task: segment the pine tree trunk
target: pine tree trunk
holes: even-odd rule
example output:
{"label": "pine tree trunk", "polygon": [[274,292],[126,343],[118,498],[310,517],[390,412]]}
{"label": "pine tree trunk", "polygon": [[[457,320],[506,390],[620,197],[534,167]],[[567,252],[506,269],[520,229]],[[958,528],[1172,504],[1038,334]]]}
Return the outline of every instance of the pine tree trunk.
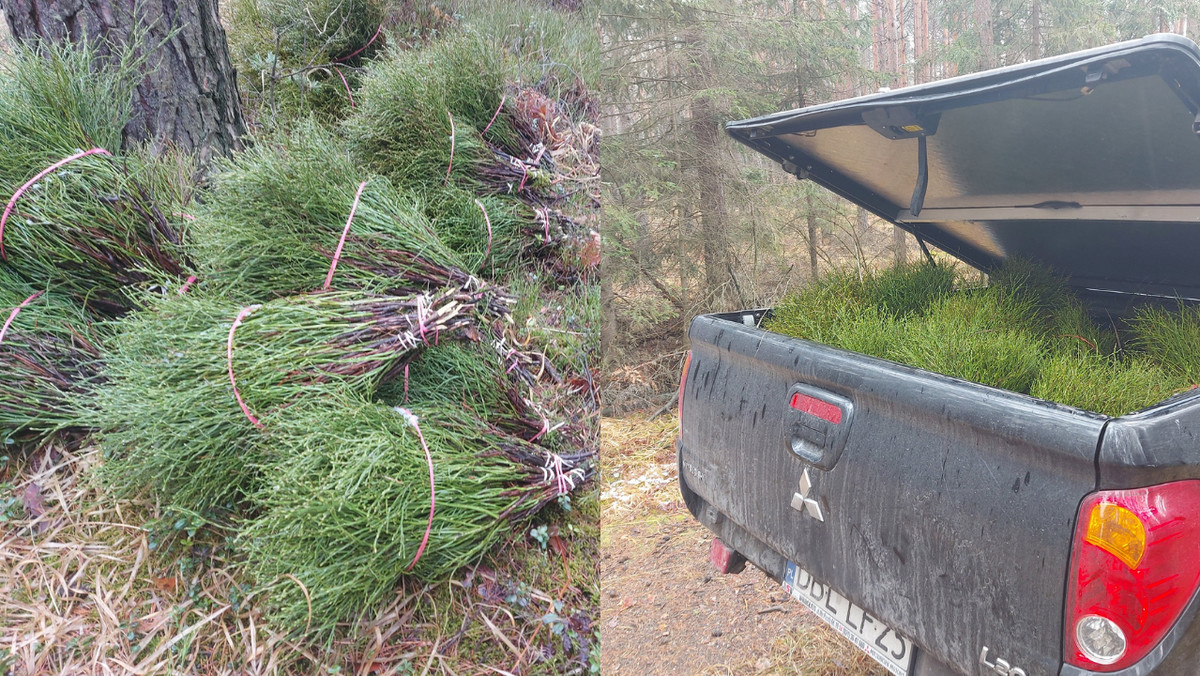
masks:
{"label": "pine tree trunk", "polygon": [[729,278],[729,249],[727,233],[728,214],[724,196],[721,160],[719,153],[719,123],[712,98],[702,96],[693,100],[691,108],[691,129],[695,144],[698,196],[704,259],[705,293],[711,297],[718,293]]}
{"label": "pine tree trunk", "polygon": [[600,302],[603,315],[601,329],[601,353],[603,362],[611,362],[615,357],[615,343],[617,328],[616,310],[614,305],[615,295],[610,274],[611,268],[611,258],[603,256],[601,264],[601,277]]}
{"label": "pine tree trunk", "polygon": [[[730,279],[730,262],[727,230],[728,214],[724,196],[723,167],[720,151],[720,123],[714,99],[701,93],[691,100],[689,130],[693,143],[692,154],[696,171],[697,204],[700,217],[702,245],[704,261],[704,293],[707,298],[717,300],[726,281]],[[691,59],[689,66],[689,84],[694,90],[701,91],[708,87],[715,66],[702,37],[696,31],[687,37]]]}
{"label": "pine tree trunk", "polygon": [[992,0],[974,0],[974,19],[978,29],[980,44],[980,66],[983,70],[996,66],[992,11]]}
{"label": "pine tree trunk", "polygon": [[133,116],[124,131],[124,143],[148,143],[156,152],[171,146],[195,153],[204,164],[215,154],[225,154],[239,146],[239,138],[245,131],[236,84],[236,75],[229,58],[225,34],[218,17],[217,0],[194,0],[180,3],[173,0],[142,0],[137,3],[117,3],[112,0],[90,0],[86,3],[73,0],[0,0],[0,6],[14,39],[29,45],[39,40],[59,41],[106,40],[121,44],[128,39],[136,25],[144,26],[145,46],[161,45],[147,55],[146,75],[135,93]]}

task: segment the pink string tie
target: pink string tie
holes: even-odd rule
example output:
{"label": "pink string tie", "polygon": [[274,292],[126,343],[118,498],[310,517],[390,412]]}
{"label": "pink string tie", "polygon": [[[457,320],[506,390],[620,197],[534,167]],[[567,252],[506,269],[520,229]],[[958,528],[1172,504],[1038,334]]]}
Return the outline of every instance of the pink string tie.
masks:
{"label": "pink string tie", "polygon": [[355,106],[354,100],[352,95],[351,90],[345,77],[340,68],[334,67],[334,70],[337,74],[341,80],[343,84],[349,100],[349,103],[353,109]]}
{"label": "pink string tie", "polygon": [[28,297],[12,310],[2,327],[0,327],[0,342],[1,344],[11,324],[21,309],[40,296],[45,292],[43,291],[38,291]]}
{"label": "pink string tie", "polygon": [[405,570],[411,571],[424,552],[430,536],[435,512],[435,488],[434,467],[430,451],[420,427],[418,417],[407,409],[395,406],[394,410],[404,417],[405,421],[415,429],[425,454],[428,463],[430,486],[430,505],[428,523],[420,545],[413,560]]}
{"label": "pink string tie", "polygon": [[262,307],[256,304],[242,309],[234,321],[229,332],[227,343],[227,364],[228,374],[236,401],[247,419],[256,427],[260,429],[265,429],[264,425],[253,415],[241,396],[237,387],[233,369],[233,344],[234,334],[237,328],[248,315]]}
{"label": "pink string tie", "polygon": [[0,218],[0,259],[8,260],[3,245],[3,239],[4,227],[19,198],[38,181],[65,165],[69,163],[87,156],[101,154],[111,156],[111,152],[99,147],[80,152],[56,162],[40,172],[16,190],[8,202]]}
{"label": "pink string tie", "polygon": [[506,94],[503,94],[501,101],[498,107],[488,123],[480,134],[486,134],[498,117],[498,116],[501,111],[506,100]]}
{"label": "pink string tie", "polygon": [[336,62],[344,62],[363,52],[366,49],[378,38],[381,33],[384,26],[380,24],[372,38],[362,47],[346,56],[336,59]]}
{"label": "pink string tie", "polygon": [[327,291],[330,289],[331,282],[335,273],[344,245],[346,239],[356,212],[362,193],[368,181],[362,181],[358,187],[347,221],[340,238],[333,257],[329,271],[323,285],[322,290]]}
{"label": "pink string tie", "polygon": [[185,295],[190,288],[192,284],[197,281],[197,277],[194,275],[189,275],[185,282],[178,291],[178,295]]}

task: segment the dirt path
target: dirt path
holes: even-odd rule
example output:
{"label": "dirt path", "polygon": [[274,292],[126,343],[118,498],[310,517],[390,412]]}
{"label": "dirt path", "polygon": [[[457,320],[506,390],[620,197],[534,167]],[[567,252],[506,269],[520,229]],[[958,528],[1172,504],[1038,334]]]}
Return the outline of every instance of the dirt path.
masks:
{"label": "dirt path", "polygon": [[751,565],[740,575],[719,575],[707,560],[712,534],[690,516],[677,491],[673,445],[674,423],[670,419],[648,423],[632,418],[603,421],[603,521],[601,543],[601,668],[605,674],[883,674],[873,661],[851,646],[783,591],[779,584]]}
{"label": "dirt path", "polygon": [[774,643],[786,633],[809,626],[816,620],[805,608],[789,599],[777,584],[752,566],[740,575],[718,575],[707,560],[711,535],[685,512],[610,526],[605,524],[607,545],[603,547],[601,564],[602,670],[605,674],[692,674],[711,671],[732,673],[738,666],[764,659],[760,670],[768,668]]}

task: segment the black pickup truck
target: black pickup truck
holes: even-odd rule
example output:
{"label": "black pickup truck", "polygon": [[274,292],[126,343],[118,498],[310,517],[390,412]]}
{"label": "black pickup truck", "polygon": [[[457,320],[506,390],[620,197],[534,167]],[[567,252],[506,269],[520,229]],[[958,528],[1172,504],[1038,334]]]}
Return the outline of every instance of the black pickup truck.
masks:
{"label": "black pickup truck", "polygon": [[[710,557],[724,572],[736,572],[749,560],[894,674],[1200,674],[1200,599],[1200,390],[1185,393],[1141,411],[1113,418],[774,333],[759,328],[768,309],[696,317],[690,328],[690,353],[681,384],[678,462],[682,494],[691,513],[716,534]],[[1200,49],[1179,36],[1157,36],[972,75],[728,124],[732,137],[779,162],[787,172],[816,182],[984,272],[1015,256],[1040,262],[1062,276],[1096,316],[1116,319],[1141,302],[1200,302]]]}

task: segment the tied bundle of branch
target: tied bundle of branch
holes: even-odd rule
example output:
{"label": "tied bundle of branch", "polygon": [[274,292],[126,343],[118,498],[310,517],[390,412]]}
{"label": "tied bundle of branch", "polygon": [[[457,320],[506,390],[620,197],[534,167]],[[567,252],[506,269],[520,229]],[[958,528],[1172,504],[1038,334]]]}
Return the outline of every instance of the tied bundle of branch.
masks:
{"label": "tied bundle of branch", "polygon": [[380,606],[406,575],[428,582],[443,580],[457,569],[475,562],[504,538],[523,531],[512,528],[551,501],[579,487],[594,472],[589,459],[552,455],[519,439],[496,432],[459,409],[435,404],[412,407],[412,412],[346,398],[298,403],[281,416],[271,441],[277,457],[288,461],[268,464],[262,473],[270,478],[254,498],[265,511],[244,530],[241,539],[249,553],[249,566],[260,584],[269,584],[268,619],[285,631],[329,636],[340,622],[358,620]]}
{"label": "tied bundle of branch", "polygon": [[528,259],[540,236],[542,226],[531,209],[517,201],[497,196],[478,196],[455,186],[423,191],[421,201],[424,211],[442,241],[465,261],[468,269],[493,280],[502,279],[520,270],[523,263]]}
{"label": "tied bundle of branch", "polygon": [[26,279],[84,300],[95,310],[113,315],[130,308],[123,291],[128,285],[165,282],[186,276],[188,264],[180,249],[179,213],[183,190],[169,177],[166,163],[146,160],[134,154],[118,158],[122,129],[129,118],[138,62],[129,52],[111,48],[102,60],[95,45],[86,42],[79,46],[38,45],[36,49],[19,48],[0,70],[0,198],[4,203],[0,224],[0,256]]}
{"label": "tied bundle of branch", "polygon": [[232,297],[253,301],[303,292],[320,286],[336,256],[339,262],[332,283],[337,288],[359,288],[395,294],[412,293],[432,288],[473,283],[467,264],[441,240],[415,202],[394,190],[386,179],[375,177],[361,183],[361,173],[340,142],[313,121],[301,124],[282,144],[261,143],[224,163],[213,180],[214,187],[191,230],[192,249],[202,266],[202,278]]}
{"label": "tied bundle of branch", "polygon": [[259,443],[264,435],[270,438],[279,413],[302,399],[345,390],[368,397],[381,383],[400,374],[406,359],[427,346],[476,336],[478,306],[487,302],[484,294],[451,288],[432,293],[397,297],[348,292],[327,292],[279,299],[263,305],[243,307],[205,294],[202,287],[187,295],[163,300],[117,324],[107,356],[106,384],[95,393],[88,422],[98,429],[107,460],[102,471],[109,484],[124,494],[138,494],[149,487],[170,506],[202,514],[236,510],[259,479],[256,469],[269,446]]}
{"label": "tied bundle of branch", "polygon": [[77,416],[71,398],[92,388],[99,366],[97,349],[88,336],[89,328],[87,319],[75,304],[55,294],[36,292],[6,268],[0,268],[0,443],[37,443],[48,434],[71,426]]}
{"label": "tied bundle of branch", "polygon": [[374,396],[373,400],[392,406],[410,406],[416,403],[428,407],[436,406],[446,410],[460,409],[498,429],[528,439],[543,431],[545,423],[524,394],[527,384],[523,378],[527,371],[516,355],[506,361],[492,347],[481,342],[463,343],[455,342],[429,347],[405,366],[404,375],[383,384]]}
{"label": "tied bundle of branch", "polygon": [[375,171],[390,178],[396,185],[404,187],[438,187],[450,181],[472,191],[482,187],[480,168],[500,162],[491,147],[519,155],[520,137],[502,108],[504,81],[502,59],[476,36],[466,35],[443,40],[418,50],[398,52],[369,66],[356,99],[358,105],[343,125],[355,153]]}

